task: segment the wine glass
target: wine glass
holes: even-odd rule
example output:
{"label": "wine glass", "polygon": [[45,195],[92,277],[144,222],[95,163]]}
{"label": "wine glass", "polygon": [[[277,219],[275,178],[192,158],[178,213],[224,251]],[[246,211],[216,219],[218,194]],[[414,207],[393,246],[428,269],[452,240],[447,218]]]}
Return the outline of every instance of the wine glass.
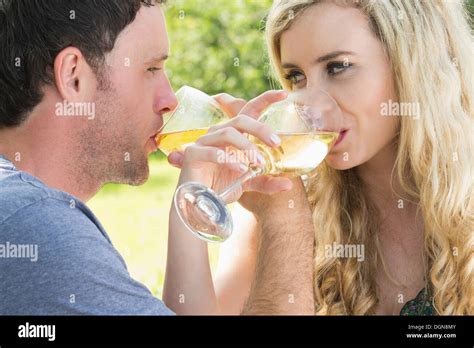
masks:
{"label": "wine glass", "polygon": [[163,115],[164,122],[162,127],[158,133],[155,140],[159,149],[167,156],[174,151],[182,151],[187,146],[195,142],[201,136],[207,133],[209,127],[222,122],[228,120],[228,116],[220,107],[217,101],[205,93],[197,89],[187,86],[182,86],[176,93],[176,97],[178,101],[178,106],[172,111]]}
{"label": "wine glass", "polygon": [[263,167],[252,167],[232,184],[218,193],[198,182],[187,182],[178,187],[174,199],[177,212],[184,224],[199,238],[208,242],[223,242],[232,234],[233,226],[232,217],[225,203],[226,199],[245,182],[260,175],[278,175],[299,176],[307,174],[314,170],[324,159],[340,135],[343,125],[343,118],[341,110],[334,99],[327,93],[319,88],[311,87],[306,88],[290,93],[287,99],[273,104],[261,114],[259,121],[268,125],[276,131],[282,141],[278,148],[271,148],[253,136],[248,137],[257,147],[265,162]]}

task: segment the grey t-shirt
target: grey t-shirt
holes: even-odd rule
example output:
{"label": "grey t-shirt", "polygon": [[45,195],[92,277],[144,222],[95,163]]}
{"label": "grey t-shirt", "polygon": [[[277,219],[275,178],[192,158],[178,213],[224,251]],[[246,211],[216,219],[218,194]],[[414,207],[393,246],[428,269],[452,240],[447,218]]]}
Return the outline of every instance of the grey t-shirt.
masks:
{"label": "grey t-shirt", "polygon": [[155,298],[145,286],[131,278],[124,261],[112,244],[103,227],[87,206],[74,196],[48,187],[30,174],[17,170],[13,164],[0,154],[0,315],[169,315],[174,314],[159,299]]}

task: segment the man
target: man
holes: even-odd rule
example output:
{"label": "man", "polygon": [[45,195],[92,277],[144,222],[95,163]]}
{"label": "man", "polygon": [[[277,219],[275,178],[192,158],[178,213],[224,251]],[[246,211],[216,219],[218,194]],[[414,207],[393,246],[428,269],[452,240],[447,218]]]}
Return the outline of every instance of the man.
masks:
{"label": "man", "polygon": [[[100,314],[105,315],[136,314],[174,314],[161,301],[152,296],[147,288],[130,277],[122,258],[113,246],[101,224],[84,203],[96,194],[102,185],[109,182],[137,185],[143,184],[149,176],[148,155],[157,148],[154,139],[162,124],[162,114],[176,107],[177,102],[164,70],[169,48],[161,1],[125,0],[121,1],[99,0],[1,0],[0,8],[0,149],[0,315]],[[276,98],[266,95],[246,107],[248,111],[260,109]],[[261,298],[256,305],[248,304],[248,313],[265,313]],[[233,100],[224,106],[232,109],[235,105]]]}

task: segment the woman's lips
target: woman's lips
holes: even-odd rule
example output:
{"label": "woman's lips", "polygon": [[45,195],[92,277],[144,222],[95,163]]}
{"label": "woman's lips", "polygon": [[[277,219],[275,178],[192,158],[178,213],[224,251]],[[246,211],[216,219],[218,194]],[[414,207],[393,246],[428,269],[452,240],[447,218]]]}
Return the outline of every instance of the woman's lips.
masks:
{"label": "woman's lips", "polygon": [[339,134],[339,136],[336,141],[334,145],[335,146],[342,142],[346,135],[348,131],[349,130],[342,130]]}

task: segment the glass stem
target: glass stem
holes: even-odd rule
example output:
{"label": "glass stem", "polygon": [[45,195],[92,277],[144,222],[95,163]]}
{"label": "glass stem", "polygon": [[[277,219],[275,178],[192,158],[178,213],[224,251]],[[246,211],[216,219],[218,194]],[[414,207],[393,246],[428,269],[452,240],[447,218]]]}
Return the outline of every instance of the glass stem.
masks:
{"label": "glass stem", "polygon": [[256,177],[260,175],[264,172],[263,168],[255,167],[257,168],[249,168],[249,170],[240,177],[233,183],[219,193],[219,197],[224,201],[226,201],[226,198],[234,192],[239,188],[247,181]]}

